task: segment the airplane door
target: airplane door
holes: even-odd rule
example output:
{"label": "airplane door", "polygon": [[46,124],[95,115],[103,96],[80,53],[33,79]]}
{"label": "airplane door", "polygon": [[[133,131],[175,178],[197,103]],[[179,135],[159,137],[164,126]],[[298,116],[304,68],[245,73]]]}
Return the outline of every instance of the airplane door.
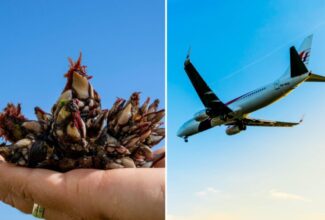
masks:
{"label": "airplane door", "polygon": [[280,88],[280,84],[279,80],[275,82],[274,85],[275,90],[281,89]]}

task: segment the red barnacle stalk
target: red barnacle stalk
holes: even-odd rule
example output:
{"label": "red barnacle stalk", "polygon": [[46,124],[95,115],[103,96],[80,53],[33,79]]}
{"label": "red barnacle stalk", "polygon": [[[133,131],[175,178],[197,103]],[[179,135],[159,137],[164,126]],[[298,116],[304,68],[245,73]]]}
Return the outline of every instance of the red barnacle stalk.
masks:
{"label": "red barnacle stalk", "polygon": [[2,137],[6,140],[12,142],[18,141],[19,140],[24,137],[25,133],[23,128],[21,127],[22,123],[27,121],[27,120],[21,113],[21,107],[19,103],[16,107],[13,103],[9,103],[2,113],[0,113],[0,137]]}
{"label": "red barnacle stalk", "polygon": [[73,121],[74,125],[79,131],[83,138],[84,137],[86,136],[86,130],[85,125],[81,118],[80,113],[79,111],[75,112],[72,112]]}
{"label": "red barnacle stalk", "polygon": [[73,77],[73,73],[76,72],[83,76],[87,78],[88,80],[92,78],[92,76],[88,76],[86,70],[87,66],[83,65],[81,65],[82,58],[82,54],[80,51],[80,55],[77,61],[78,62],[74,62],[71,58],[68,58],[70,65],[70,67],[68,71],[64,76],[67,78],[68,78],[67,83],[63,91],[63,92],[72,88]]}

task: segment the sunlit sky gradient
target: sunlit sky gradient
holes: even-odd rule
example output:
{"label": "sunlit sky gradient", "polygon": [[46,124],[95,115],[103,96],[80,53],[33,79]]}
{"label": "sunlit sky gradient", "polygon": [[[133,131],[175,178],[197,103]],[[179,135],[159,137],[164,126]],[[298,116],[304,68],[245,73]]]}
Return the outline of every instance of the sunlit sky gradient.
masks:
{"label": "sunlit sky gradient", "polygon": [[[0,74],[1,78],[0,97],[0,109],[4,108],[7,102],[22,103],[23,112],[30,118],[34,118],[33,107],[37,105],[48,111],[64,87],[65,81],[63,75],[68,69],[68,57],[78,58],[79,52],[83,51],[84,64],[88,66],[88,74],[95,76],[91,81],[94,86],[102,97],[102,104],[103,108],[109,108],[117,97],[127,98],[135,91],[142,91],[141,103],[148,96],[161,99],[161,108],[164,104],[164,1],[136,0],[138,1],[128,0],[62,1],[45,1],[41,0],[23,1],[15,0],[11,1],[0,1],[0,25],[1,29],[0,56]],[[0,202],[0,219],[33,219],[35,218],[21,214],[16,210]]]}
{"label": "sunlit sky gradient", "polygon": [[[183,69],[183,64],[189,45],[192,49],[191,60],[216,93],[222,100],[227,101],[240,95],[272,81],[283,74],[289,62],[289,46],[294,45],[298,46],[305,36],[314,32],[314,38],[310,63],[310,69],[316,73],[325,75],[325,1],[283,1],[279,0],[265,1],[219,1],[169,0],[168,7],[168,167],[168,220],[177,220],[217,219],[224,220],[282,220],[286,219],[305,220],[325,220],[325,136],[325,83],[305,83],[291,94],[273,105],[252,114],[256,118],[275,120],[296,121],[305,113],[305,119],[303,124],[294,128],[249,128],[244,132],[234,136],[226,136],[224,127],[218,127],[189,138],[189,143],[184,143],[182,139],[176,137],[176,131],[183,122],[192,117],[195,112],[203,108]],[[248,65],[241,72],[235,72]]]}

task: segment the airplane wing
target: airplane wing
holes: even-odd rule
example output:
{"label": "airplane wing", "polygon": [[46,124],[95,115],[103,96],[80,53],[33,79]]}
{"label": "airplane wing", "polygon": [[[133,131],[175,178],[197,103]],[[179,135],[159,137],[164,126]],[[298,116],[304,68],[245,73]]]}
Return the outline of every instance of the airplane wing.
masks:
{"label": "airplane wing", "polygon": [[216,95],[209,87],[203,79],[190,61],[189,57],[187,57],[184,64],[184,68],[192,84],[201,100],[203,104],[209,111],[212,115],[216,115],[225,114],[232,112],[233,111],[229,108],[222,102],[220,100]]}
{"label": "airplane wing", "polygon": [[[241,119],[242,123],[248,126],[256,126],[273,127],[290,127],[298,125],[303,121],[302,119],[298,122],[286,122],[276,121],[264,120],[258,119],[246,118]],[[227,125],[232,125],[237,123],[230,123]]]}

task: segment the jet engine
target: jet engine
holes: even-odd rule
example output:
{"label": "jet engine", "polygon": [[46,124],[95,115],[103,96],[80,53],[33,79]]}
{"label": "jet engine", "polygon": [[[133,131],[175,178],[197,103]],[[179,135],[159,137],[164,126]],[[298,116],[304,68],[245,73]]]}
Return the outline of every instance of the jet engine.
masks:
{"label": "jet engine", "polygon": [[195,120],[201,122],[199,121],[204,121],[206,119],[210,117],[207,115],[205,110],[198,112],[195,114],[194,113],[194,118]]}
{"label": "jet engine", "polygon": [[244,130],[246,129],[242,129],[239,125],[230,125],[232,126],[228,126],[228,128],[226,130],[226,134],[229,135],[233,135],[237,134],[243,130]]}

